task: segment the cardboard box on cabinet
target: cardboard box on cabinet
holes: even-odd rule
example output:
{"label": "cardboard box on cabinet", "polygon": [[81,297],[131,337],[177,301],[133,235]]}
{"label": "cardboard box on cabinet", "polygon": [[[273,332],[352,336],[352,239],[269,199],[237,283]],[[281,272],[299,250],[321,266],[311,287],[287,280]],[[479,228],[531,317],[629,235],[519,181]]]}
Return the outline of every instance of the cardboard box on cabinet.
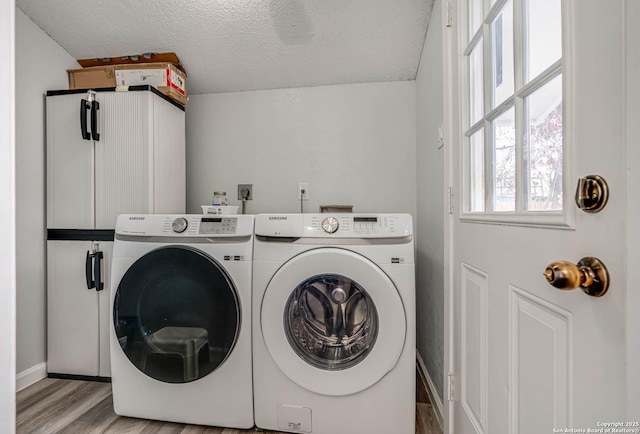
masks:
{"label": "cardboard box on cabinet", "polygon": [[155,87],[161,92],[182,105],[187,104],[186,74],[172,63],[138,63],[136,64],[105,65],[68,70],[70,89],[110,88],[120,86],[150,85]]}

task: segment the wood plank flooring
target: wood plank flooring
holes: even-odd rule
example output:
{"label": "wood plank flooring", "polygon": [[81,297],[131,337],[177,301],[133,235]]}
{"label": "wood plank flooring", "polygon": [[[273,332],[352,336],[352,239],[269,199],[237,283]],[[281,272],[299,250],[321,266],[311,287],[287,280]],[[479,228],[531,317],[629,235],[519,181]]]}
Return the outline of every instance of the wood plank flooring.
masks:
{"label": "wood plank flooring", "polygon": [[[265,434],[282,434],[274,431],[244,430],[199,426],[124,417],[116,415],[113,411],[111,389],[111,383],[106,383],[46,378],[17,393],[17,432],[27,434],[101,434],[105,433],[112,434],[128,433],[133,434],[244,434],[260,431]],[[442,434],[426,392],[418,383],[416,411],[416,434]]]}

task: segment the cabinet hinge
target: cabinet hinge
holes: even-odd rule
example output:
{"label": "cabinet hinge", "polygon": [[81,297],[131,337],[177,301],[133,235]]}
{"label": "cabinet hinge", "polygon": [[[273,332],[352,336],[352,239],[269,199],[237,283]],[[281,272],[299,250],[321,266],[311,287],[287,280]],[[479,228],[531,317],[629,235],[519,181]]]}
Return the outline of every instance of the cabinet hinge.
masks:
{"label": "cabinet hinge", "polygon": [[453,23],[453,17],[452,0],[446,0],[445,5],[444,27],[452,27]]}
{"label": "cabinet hinge", "polygon": [[447,385],[448,391],[447,396],[448,401],[454,401],[455,396],[454,395],[454,385],[455,385],[454,381],[455,375],[451,372],[449,372],[448,375],[448,387]]}
{"label": "cabinet hinge", "polygon": [[453,196],[454,196],[452,187],[448,187],[448,212],[449,214],[453,214],[454,207],[454,203]]}

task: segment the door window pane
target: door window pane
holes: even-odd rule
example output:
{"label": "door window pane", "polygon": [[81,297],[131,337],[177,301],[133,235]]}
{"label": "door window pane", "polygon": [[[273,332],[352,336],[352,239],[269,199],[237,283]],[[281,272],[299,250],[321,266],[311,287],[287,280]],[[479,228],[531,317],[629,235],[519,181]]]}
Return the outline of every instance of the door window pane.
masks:
{"label": "door window pane", "polygon": [[292,293],[285,306],[284,325],[287,338],[294,351],[305,361],[315,367],[326,370],[337,370],[346,369],[357,364],[367,356],[373,347],[377,337],[378,327],[378,315],[373,301],[365,290],[356,282],[344,276],[335,274],[322,274],[310,278],[299,284]]}
{"label": "door window pane", "polygon": [[514,93],[513,21],[513,1],[509,0],[491,24],[492,50],[492,90],[491,107],[494,108],[504,101]]}
{"label": "door window pane", "polygon": [[468,155],[469,167],[469,211],[474,212],[483,212],[484,210],[485,182],[484,169],[484,130],[482,129],[470,136],[469,157]]}
{"label": "door window pane", "polygon": [[481,25],[483,17],[483,11],[482,6],[483,0],[469,0],[468,4],[469,8],[469,39],[471,39]]}
{"label": "door window pane", "polygon": [[515,110],[512,108],[493,121],[494,159],[494,196],[493,211],[515,211],[516,177],[515,144]]}
{"label": "door window pane", "polygon": [[472,125],[476,122],[481,119],[484,114],[483,103],[483,55],[482,40],[481,38],[469,56],[470,102],[470,122]]}
{"label": "door window pane", "polygon": [[561,11],[561,0],[529,0],[525,2],[525,7],[527,30],[525,37],[527,42],[526,49],[525,81],[527,82],[534,78],[562,57],[562,34]]}
{"label": "door window pane", "polygon": [[525,104],[527,115],[528,171],[528,178],[529,200],[527,206],[529,210],[562,210],[563,186],[562,178],[563,156],[562,90],[562,75],[559,75],[525,99]]}

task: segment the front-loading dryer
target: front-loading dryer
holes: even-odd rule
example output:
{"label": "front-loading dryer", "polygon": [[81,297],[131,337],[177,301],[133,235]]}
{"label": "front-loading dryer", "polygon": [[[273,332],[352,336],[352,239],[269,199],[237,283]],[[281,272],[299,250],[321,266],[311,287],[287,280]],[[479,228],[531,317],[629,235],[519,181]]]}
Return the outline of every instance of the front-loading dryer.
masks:
{"label": "front-loading dryer", "polygon": [[111,355],[113,402],[116,414],[134,417],[222,427],[249,428],[254,426],[253,411],[251,353],[251,282],[253,242],[253,216],[165,215],[120,215],[117,220],[113,255],[111,303],[112,321],[110,345]]}
{"label": "front-loading dryer", "polygon": [[415,429],[415,281],[413,232],[411,216],[406,214],[262,214],[255,217],[253,304],[254,407],[256,425],[262,429],[320,434],[345,434],[378,433],[413,434]]}

